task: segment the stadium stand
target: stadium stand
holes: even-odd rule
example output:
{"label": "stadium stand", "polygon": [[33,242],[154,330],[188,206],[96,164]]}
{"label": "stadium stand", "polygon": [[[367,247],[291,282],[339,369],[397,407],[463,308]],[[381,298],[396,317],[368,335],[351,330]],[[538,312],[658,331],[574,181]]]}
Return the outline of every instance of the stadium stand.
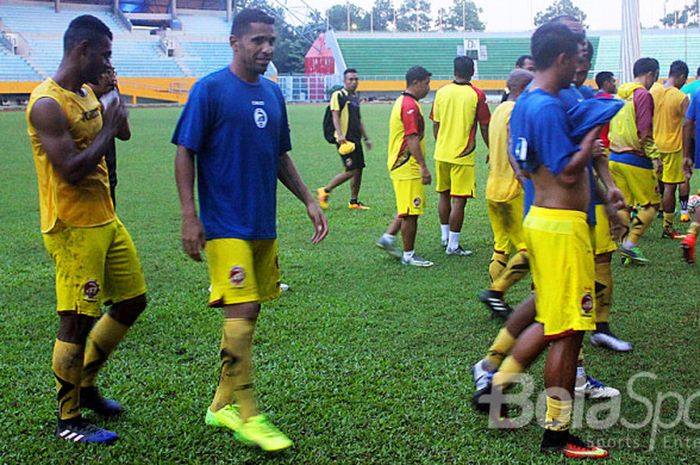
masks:
{"label": "stadium stand", "polygon": [[192,42],[181,40],[184,54],[180,59],[187,66],[194,76],[202,76],[221,68],[227,63],[231,61],[232,54],[232,50],[228,42],[223,43],[203,42]]}
{"label": "stadium stand", "polygon": [[210,36],[229,37],[231,29],[231,23],[225,21],[225,16],[207,15],[183,14],[180,12],[177,17],[182,22],[183,33],[188,36]]}
{"label": "stadium stand", "polygon": [[52,3],[3,4],[0,7],[0,15],[5,27],[15,32],[27,33],[62,34],[72,19],[81,14],[89,13],[99,18],[115,33],[125,32],[126,30],[123,24],[115,18],[111,12],[106,8],[102,10],[93,8],[87,9],[83,6],[67,5],[59,12],[55,12]]}
{"label": "stadium stand", "polygon": [[40,75],[25,61],[19,56],[11,54],[11,52],[2,46],[0,46],[0,81],[12,81],[16,80],[21,81],[35,81],[40,80]]}

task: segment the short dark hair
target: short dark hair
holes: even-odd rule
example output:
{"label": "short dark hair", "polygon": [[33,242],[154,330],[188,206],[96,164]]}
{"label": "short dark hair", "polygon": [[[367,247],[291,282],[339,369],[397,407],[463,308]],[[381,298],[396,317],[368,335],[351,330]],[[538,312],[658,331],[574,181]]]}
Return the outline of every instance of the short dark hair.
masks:
{"label": "short dark hair", "polygon": [[533,57],[530,55],[522,55],[516,60],[515,67],[518,68],[523,68],[524,65],[526,60],[530,60],[534,61]]}
{"label": "short dark hair", "polygon": [[595,81],[599,89],[602,89],[605,83],[609,81],[614,80],[614,74],[611,72],[607,71],[604,71],[597,73],[595,77]]}
{"label": "short dark hair", "polygon": [[585,40],[586,49],[583,55],[583,56],[588,62],[592,64],[595,51],[594,47],[591,41],[589,40]]}
{"label": "short dark hair", "polygon": [[465,56],[456,56],[453,62],[454,66],[454,72],[455,76],[462,78],[469,79],[473,76],[474,72],[474,62],[472,58]]}
{"label": "short dark hair", "polygon": [[432,74],[422,66],[414,66],[409,68],[405,76],[406,82],[409,86],[415,81],[423,81],[432,76]]}
{"label": "short dark hair", "polygon": [[344,78],[347,74],[353,73],[357,74],[358,73],[356,69],[354,68],[349,68],[345,70],[343,74]]}
{"label": "short dark hair", "polygon": [[568,56],[575,57],[578,53],[578,47],[582,40],[581,34],[574,33],[569,28],[562,24],[557,22],[548,22],[538,28],[534,33],[531,39],[531,51],[537,69],[543,71],[551,67],[554,63],[559,55],[563,53]]}
{"label": "short dark hair", "polygon": [[99,19],[91,15],[81,15],[71,21],[63,37],[63,42],[64,54],[69,52],[83,41],[87,41],[91,43],[97,42],[101,39],[106,38],[112,40],[113,36],[109,28]]}
{"label": "short dark hair", "polygon": [[684,61],[680,60],[675,60],[677,61],[672,62],[670,66],[669,72],[669,76],[676,77],[686,76],[686,79],[689,75],[689,69],[687,65]]}
{"label": "short dark hair", "polygon": [[645,57],[639,59],[634,63],[633,70],[633,75],[635,78],[647,73],[652,72],[658,72],[659,68],[659,62],[655,58]]}
{"label": "short dark hair", "polygon": [[240,38],[248,32],[252,23],[275,24],[275,19],[264,11],[259,9],[246,8],[237,13],[234,18],[231,31],[231,35],[233,35]]}

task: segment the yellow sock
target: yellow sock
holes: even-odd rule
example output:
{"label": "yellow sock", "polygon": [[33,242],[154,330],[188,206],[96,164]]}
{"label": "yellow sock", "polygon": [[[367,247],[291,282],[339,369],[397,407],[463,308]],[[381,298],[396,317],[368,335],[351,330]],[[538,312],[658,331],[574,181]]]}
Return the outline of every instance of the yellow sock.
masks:
{"label": "yellow sock", "polygon": [[545,428],[554,431],[567,431],[570,427],[573,402],[572,400],[560,400],[547,396],[546,403],[546,409]]}
{"label": "yellow sock", "polygon": [[629,227],[631,219],[630,212],[625,209],[622,209],[617,212],[619,219],[621,223],[626,229],[626,231],[621,233],[620,237],[615,237],[614,239],[620,242],[624,240],[629,232]]}
{"label": "yellow sock", "polygon": [[129,327],[117,321],[108,314],[104,314],[97,322],[88,335],[85,350],[84,361],[81,384],[84,387],[95,385],[95,378],[109,356],[127,332]]}
{"label": "yellow sock", "polygon": [[57,389],[58,415],[60,420],[66,420],[80,416],[80,393],[81,375],[83,364],[84,346],[59,340],[56,340],[54,345],[52,359],[52,368],[55,378]]}
{"label": "yellow sock", "polygon": [[243,420],[258,414],[257,406],[254,396],[252,378],[252,342],[255,325],[255,321],[238,318],[225,319],[221,347],[221,369],[219,383],[210,410],[217,411],[235,400],[240,408],[240,415]]}
{"label": "yellow sock", "polygon": [[524,372],[524,368],[512,355],[509,356],[503,361],[498,370],[494,375],[492,385],[493,383],[494,388],[498,388],[502,391],[506,389],[514,380],[519,374]]}
{"label": "yellow sock", "polygon": [[494,249],[491,260],[489,264],[489,271],[490,281],[494,282],[505,268],[508,261],[509,255],[502,251],[498,251]]}
{"label": "yellow sock", "polygon": [[596,297],[596,322],[609,322],[610,313],[610,309],[612,301],[613,284],[612,275],[612,266],[611,262],[596,263],[595,266],[595,281]]}
{"label": "yellow sock", "polygon": [[639,213],[637,214],[632,222],[632,227],[628,237],[631,243],[638,244],[640,238],[649,227],[653,221],[657,214],[658,210],[656,207],[651,206],[647,206],[640,209]]}
{"label": "yellow sock", "polygon": [[505,268],[493,282],[490,289],[501,292],[505,292],[527,274],[529,270],[529,259],[527,251],[518,251],[507,263]]}
{"label": "yellow sock", "polygon": [[663,215],[663,228],[667,230],[669,230],[673,228],[675,214],[673,213],[668,213],[664,212]]}
{"label": "yellow sock", "polygon": [[491,366],[493,370],[498,369],[506,356],[512,348],[516,339],[511,334],[505,326],[499,332],[488,351],[485,359]]}
{"label": "yellow sock", "polygon": [[688,233],[688,234],[692,234],[696,236],[697,236],[699,231],[700,231],[700,223],[694,222],[689,226]]}

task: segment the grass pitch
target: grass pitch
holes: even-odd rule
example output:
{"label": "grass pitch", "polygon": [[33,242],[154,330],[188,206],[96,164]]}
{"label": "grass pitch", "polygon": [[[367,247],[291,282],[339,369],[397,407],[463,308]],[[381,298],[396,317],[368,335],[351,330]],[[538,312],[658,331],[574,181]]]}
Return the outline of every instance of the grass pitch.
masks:
{"label": "grass pitch", "polygon": [[[0,114],[1,165],[0,176],[0,256],[0,335],[0,464],[143,463],[440,464],[561,463],[559,457],[544,457],[538,452],[541,429],[534,423],[512,434],[488,429],[484,417],[472,412],[470,365],[481,358],[500,326],[474,296],[488,284],[487,269],[492,243],[483,194],[486,176],[485,147],[478,149],[478,197],[467,205],[462,245],[477,252],[472,258],[445,257],[440,245],[435,193],[429,188],[428,209],[419,222],[417,251],[437,264],[431,269],[407,269],[373,246],[393,215],[394,197],[385,165],[390,105],[363,106],[364,123],[377,147],[366,153],[367,162],[360,199],[373,208],[364,212],[347,210],[349,187],[344,185],[331,195],[330,236],[319,246],[310,245],[311,227],[301,204],[280,186],[278,214],[282,275],[292,290],[263,308],[255,339],[256,386],[261,409],[296,442],[294,448],[273,458],[235,442],[231,433],[206,427],[203,419],[217,380],[221,315],[206,306],[208,281],[206,266],[189,260],[181,250],[179,209],[173,174],[174,147],[168,143],[180,109],[139,109],[131,111],[132,141],[118,144],[119,176],[117,207],[140,252],[149,289],[149,307],[98,378],[104,393],[122,401],[128,411],[120,418],[101,424],[121,434],[114,447],[81,447],[53,439],[55,404],[50,359],[56,326],[53,266],[43,247],[40,233],[36,180],[23,113]],[[661,220],[657,220],[640,245],[653,264],[644,268],[622,268],[615,257],[615,287],[612,324],[618,334],[635,342],[635,352],[621,356],[585,345],[589,373],[622,391],[621,415],[630,423],[641,424],[660,404],[659,419],[669,425],[678,414],[678,399],[658,400],[671,391],[678,393],[689,421],[700,427],[700,399],[687,401],[698,389],[698,268],[680,263],[677,242],[660,239]],[[700,434],[683,421],[671,428],[613,426],[605,430],[579,429],[581,436],[612,447],[609,463],[697,463]],[[295,160],[307,184],[315,190],[343,168],[333,148],[321,139],[322,106],[289,106]],[[513,305],[528,294],[529,279],[508,293]],[[634,373],[653,372],[657,378],[639,378],[630,396],[625,386]],[[532,369],[538,391],[542,389],[542,359]],[[586,402],[586,413],[605,404]],[[428,137],[429,153],[432,158],[432,136]]]}

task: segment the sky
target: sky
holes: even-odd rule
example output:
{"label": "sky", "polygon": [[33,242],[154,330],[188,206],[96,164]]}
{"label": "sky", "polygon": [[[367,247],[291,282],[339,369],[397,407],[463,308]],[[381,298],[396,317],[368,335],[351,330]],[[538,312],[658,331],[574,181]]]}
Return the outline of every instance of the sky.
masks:
{"label": "sky", "polygon": [[[537,12],[545,9],[555,0],[473,0],[482,10],[481,19],[486,25],[486,31],[502,32],[507,31],[514,32],[530,30],[534,28],[532,20]],[[576,0],[572,2],[588,16],[586,22],[590,30],[618,30],[621,26],[621,20],[622,0]],[[639,0],[641,27],[649,27],[660,26],[659,20],[664,14],[664,7],[669,13],[695,0]],[[323,11],[333,4],[343,3],[343,0],[280,0],[280,4],[286,2],[289,6],[296,7],[304,1],[313,8]],[[440,8],[447,8],[452,4],[452,0],[431,0],[433,15]],[[370,9],[375,0],[352,0],[353,3],[365,9]],[[401,0],[394,0],[396,4],[400,4]]]}

